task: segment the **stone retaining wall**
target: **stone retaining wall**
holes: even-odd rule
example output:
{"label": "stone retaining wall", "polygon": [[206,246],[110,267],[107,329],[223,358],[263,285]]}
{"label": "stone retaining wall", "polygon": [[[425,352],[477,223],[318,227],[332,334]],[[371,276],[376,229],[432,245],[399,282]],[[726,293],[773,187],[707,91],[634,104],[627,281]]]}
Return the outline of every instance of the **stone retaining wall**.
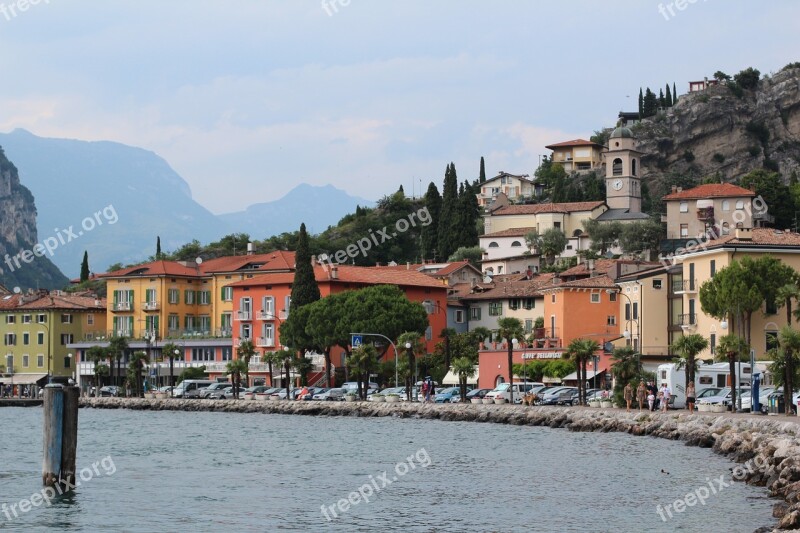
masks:
{"label": "stone retaining wall", "polygon": [[306,415],[416,418],[452,421],[467,421],[564,428],[574,431],[612,431],[684,441],[686,445],[705,447],[727,456],[737,463],[747,463],[751,468],[739,468],[735,478],[756,486],[766,486],[768,495],[783,500],[773,506],[773,515],[780,520],[778,530],[800,528],[800,425],[781,417],[736,417],[721,415],[689,415],[684,411],[664,414],[658,413],[564,407],[527,407],[501,405],[346,402],[313,402],[209,400],[151,400],[108,398],[83,398],[81,407],[113,409],[201,411]]}

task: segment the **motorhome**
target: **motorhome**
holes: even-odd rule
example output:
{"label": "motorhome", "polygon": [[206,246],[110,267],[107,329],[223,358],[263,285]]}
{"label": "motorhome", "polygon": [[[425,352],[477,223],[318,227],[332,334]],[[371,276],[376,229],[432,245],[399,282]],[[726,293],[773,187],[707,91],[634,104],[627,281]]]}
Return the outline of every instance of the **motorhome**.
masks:
{"label": "motorhome", "polygon": [[[670,389],[674,398],[672,405],[675,408],[684,408],[686,404],[685,386],[686,382],[685,368],[679,368],[675,363],[659,364],[656,374],[656,385],[659,389],[665,382]],[[704,389],[712,387],[731,387],[730,367],[729,363],[723,363],[703,364],[698,365],[695,375],[695,382],[696,394],[700,394]],[[737,363],[736,373],[739,386],[749,387],[751,382],[751,368],[750,363]]]}

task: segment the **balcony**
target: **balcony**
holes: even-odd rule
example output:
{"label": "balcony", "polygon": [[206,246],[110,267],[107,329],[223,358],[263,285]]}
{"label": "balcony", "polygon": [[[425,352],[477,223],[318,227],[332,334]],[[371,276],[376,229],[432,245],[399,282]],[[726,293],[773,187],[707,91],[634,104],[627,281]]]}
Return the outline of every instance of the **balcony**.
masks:
{"label": "balcony", "polygon": [[534,328],[532,331],[532,348],[556,348],[561,347],[561,340],[558,336],[557,332],[557,328]]}
{"label": "balcony", "polygon": [[714,221],[714,207],[703,207],[697,209],[697,219],[703,221]]}
{"label": "balcony", "polygon": [[271,311],[259,311],[257,314],[257,318],[258,320],[267,321],[276,320],[279,318]]}
{"label": "balcony", "polygon": [[274,347],[275,345],[275,341],[274,337],[259,337],[258,336],[256,345],[259,347]]}
{"label": "balcony", "polygon": [[696,293],[698,289],[698,284],[696,279],[691,280],[686,280],[676,281],[672,283],[672,294],[683,294]]}
{"label": "balcony", "polygon": [[696,327],[697,323],[697,313],[689,313],[687,314],[683,314],[679,315],[680,321],[680,326],[685,329]]}
{"label": "balcony", "polygon": [[160,306],[159,302],[144,302],[143,305],[143,309],[146,311],[158,311],[160,307]]}
{"label": "balcony", "polygon": [[248,321],[252,320],[252,313],[251,311],[239,310],[240,311],[236,311],[236,313],[234,316],[235,320],[240,321]]}
{"label": "balcony", "polygon": [[133,306],[132,302],[126,301],[120,302],[114,302],[112,306],[112,311],[128,311],[128,312],[133,310]]}

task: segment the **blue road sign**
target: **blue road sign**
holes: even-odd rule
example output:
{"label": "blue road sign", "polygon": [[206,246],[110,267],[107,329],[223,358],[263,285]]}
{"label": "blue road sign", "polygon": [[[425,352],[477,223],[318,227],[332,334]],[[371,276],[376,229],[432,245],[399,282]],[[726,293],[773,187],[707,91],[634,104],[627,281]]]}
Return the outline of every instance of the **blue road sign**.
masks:
{"label": "blue road sign", "polygon": [[352,335],[351,344],[353,348],[356,348],[362,345],[363,341],[362,336],[360,335]]}

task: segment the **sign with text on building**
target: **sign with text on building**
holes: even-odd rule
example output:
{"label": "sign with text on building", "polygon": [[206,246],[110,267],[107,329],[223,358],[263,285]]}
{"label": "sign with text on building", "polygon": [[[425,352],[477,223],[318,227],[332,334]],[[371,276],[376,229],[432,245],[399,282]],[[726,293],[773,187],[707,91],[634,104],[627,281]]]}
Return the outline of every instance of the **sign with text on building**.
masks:
{"label": "sign with text on building", "polygon": [[524,352],[522,355],[522,359],[561,359],[564,355],[565,352]]}

